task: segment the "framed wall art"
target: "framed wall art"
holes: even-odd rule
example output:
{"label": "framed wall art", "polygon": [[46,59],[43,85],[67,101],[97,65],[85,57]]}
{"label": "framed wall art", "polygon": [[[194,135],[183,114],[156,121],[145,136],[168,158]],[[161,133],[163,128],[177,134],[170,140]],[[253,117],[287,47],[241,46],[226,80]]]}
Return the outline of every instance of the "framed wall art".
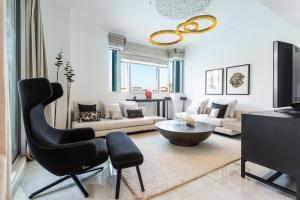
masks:
{"label": "framed wall art", "polygon": [[246,65],[242,65],[230,67],[226,68],[226,94],[229,95],[250,95],[250,64],[244,64]]}
{"label": "framed wall art", "polygon": [[207,70],[205,73],[205,94],[208,95],[223,95],[224,91],[223,90],[223,86],[224,70],[222,67],[221,69]]}

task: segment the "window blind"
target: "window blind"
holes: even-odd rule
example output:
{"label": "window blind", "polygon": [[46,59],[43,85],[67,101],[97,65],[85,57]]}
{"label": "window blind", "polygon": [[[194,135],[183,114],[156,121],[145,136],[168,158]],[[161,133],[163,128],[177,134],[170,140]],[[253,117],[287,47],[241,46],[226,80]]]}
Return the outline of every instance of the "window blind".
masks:
{"label": "window blind", "polygon": [[150,63],[160,65],[168,65],[169,58],[168,55],[167,50],[163,49],[153,48],[155,47],[150,47],[138,44],[128,42],[125,46],[123,51],[122,52],[122,59],[128,60],[131,61],[135,61],[145,63]]}

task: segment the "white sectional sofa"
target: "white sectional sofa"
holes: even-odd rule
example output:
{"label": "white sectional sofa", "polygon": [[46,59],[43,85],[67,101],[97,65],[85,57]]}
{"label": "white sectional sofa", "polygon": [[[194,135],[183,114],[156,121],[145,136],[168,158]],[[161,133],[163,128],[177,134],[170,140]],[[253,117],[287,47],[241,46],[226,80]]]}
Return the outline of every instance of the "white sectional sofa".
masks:
{"label": "white sectional sofa", "polygon": [[199,112],[192,114],[191,114],[187,112],[175,113],[175,117],[179,119],[186,119],[188,115],[194,119],[196,121],[197,121],[210,124],[216,126],[215,131],[216,132],[232,136],[236,135],[241,134],[241,118],[243,111],[234,110],[234,115],[230,117],[222,118],[215,118],[209,117],[209,114],[211,109],[207,107],[207,103],[203,105],[206,107],[204,108],[198,108],[203,111]]}
{"label": "white sectional sofa", "polygon": [[[130,119],[125,117],[122,110],[123,118],[121,119],[104,119],[105,111],[103,102],[79,101],[75,101],[77,102],[73,102],[73,109],[71,113],[71,124],[72,128],[88,128],[86,127],[92,128],[95,132],[96,136],[99,137],[106,136],[108,133],[116,131],[123,131],[127,133],[143,131],[150,130],[155,130],[155,123],[158,121],[165,120],[164,118],[157,116],[144,116],[144,118],[136,118]],[[84,104],[88,105],[95,104],[97,105],[97,110],[101,111],[101,121],[83,122],[79,122],[79,111],[78,104]]]}

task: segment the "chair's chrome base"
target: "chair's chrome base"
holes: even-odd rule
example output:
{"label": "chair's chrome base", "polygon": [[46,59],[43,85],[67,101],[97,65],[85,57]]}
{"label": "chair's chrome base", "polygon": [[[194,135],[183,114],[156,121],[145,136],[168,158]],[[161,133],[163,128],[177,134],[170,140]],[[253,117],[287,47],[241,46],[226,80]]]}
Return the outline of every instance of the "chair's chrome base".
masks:
{"label": "chair's chrome base", "polygon": [[65,176],[62,178],[40,189],[33,193],[29,196],[30,199],[39,194],[45,191],[62,182],[71,178],[72,178],[79,188],[85,197],[88,197],[89,195],[88,193],[83,186],[79,180],[77,176],[78,175],[87,173],[95,171],[97,171],[97,173],[103,171],[103,167],[98,167],[100,168],[94,168],[92,169],[90,168],[82,172],[75,174]]}

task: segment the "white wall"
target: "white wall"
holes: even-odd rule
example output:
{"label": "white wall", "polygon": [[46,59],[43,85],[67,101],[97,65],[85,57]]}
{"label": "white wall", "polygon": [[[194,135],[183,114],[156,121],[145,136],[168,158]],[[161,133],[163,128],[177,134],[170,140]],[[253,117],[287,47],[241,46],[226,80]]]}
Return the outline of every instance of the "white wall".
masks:
{"label": "white wall", "polygon": [[[236,27],[234,30],[219,34],[218,38],[212,38],[187,48],[185,64],[185,91],[188,97],[192,98],[208,98],[214,101],[222,99],[228,100],[235,99],[239,100],[238,108],[244,110],[263,110],[272,108],[273,96],[273,40],[280,40],[300,45],[300,32],[291,26],[276,15],[270,12],[266,9],[267,16],[259,21],[251,22],[251,18],[245,22],[245,26],[241,27]],[[211,95],[205,95],[205,71],[209,69],[224,68],[231,66],[241,65],[242,64],[251,64],[251,94],[246,96],[236,95],[232,96],[226,95],[217,96]],[[226,90],[224,81],[224,94]],[[224,72],[224,79],[226,78]]]}
{"label": "white wall", "polygon": [[[209,69],[232,66],[243,64],[251,64],[251,95],[247,96],[210,96],[206,97],[213,100],[220,99],[239,99],[239,108],[249,110],[262,110],[272,108],[272,42],[275,40],[282,40],[300,45],[300,41],[299,32],[279,17],[267,9],[265,9],[266,16],[258,21],[253,21],[249,16],[249,21],[245,21],[244,25],[239,27],[231,27],[232,30],[222,32],[191,46],[186,49],[185,72],[185,92],[188,97],[193,98],[205,98],[205,74],[205,70]],[[110,72],[108,44],[107,37],[109,30],[98,26],[81,21],[72,16],[71,10],[62,6],[58,6],[51,1],[47,0],[42,0],[42,7],[49,68],[51,81],[55,81],[55,69],[54,64],[56,54],[63,48],[65,58],[70,59],[75,71],[75,81],[72,87],[72,100],[87,100],[118,101],[134,96],[131,94],[114,93],[110,92]],[[66,100],[63,98],[59,100],[58,117],[59,127],[64,127],[65,123],[66,107]],[[155,114],[155,105],[150,106],[147,104],[151,114]],[[61,71],[60,76],[60,82],[65,85],[65,80]]]}
{"label": "white wall", "polygon": [[90,24],[81,22],[76,20],[72,20],[71,27],[71,52],[72,66],[74,67],[75,77],[75,81],[72,87],[72,99],[77,101],[78,100],[93,100],[112,101],[117,101],[120,99],[125,99],[130,96],[125,94],[110,92],[111,85],[110,74],[109,48],[108,43],[108,31],[95,25]]}
{"label": "white wall", "polygon": [[[70,9],[62,6],[58,6],[51,1],[47,0],[41,0],[41,7],[43,23],[45,38],[46,47],[47,59],[49,74],[49,79],[52,83],[56,81],[56,66],[53,64],[57,61],[55,58],[62,48],[65,61],[70,60],[70,31],[71,13]],[[57,111],[57,127],[61,128],[65,128],[65,123],[67,110],[66,103],[66,95],[64,95],[63,98],[60,98],[57,103],[58,104]],[[59,77],[59,81],[65,89],[66,81],[64,75],[63,66],[61,66]]]}
{"label": "white wall", "polygon": [[[72,87],[72,100],[77,101],[83,100],[84,101],[97,101],[101,100],[103,102],[117,102],[121,100],[126,100],[126,98],[132,98],[133,94],[111,92],[111,88],[110,69],[111,71],[108,40],[108,35],[109,31],[96,25],[90,24],[76,19],[72,19],[71,24],[71,54],[72,66],[74,67],[75,77],[75,81]],[[147,115],[154,115],[156,110],[155,104],[140,104],[140,106],[147,106]],[[143,97],[143,94],[138,95]]]}

